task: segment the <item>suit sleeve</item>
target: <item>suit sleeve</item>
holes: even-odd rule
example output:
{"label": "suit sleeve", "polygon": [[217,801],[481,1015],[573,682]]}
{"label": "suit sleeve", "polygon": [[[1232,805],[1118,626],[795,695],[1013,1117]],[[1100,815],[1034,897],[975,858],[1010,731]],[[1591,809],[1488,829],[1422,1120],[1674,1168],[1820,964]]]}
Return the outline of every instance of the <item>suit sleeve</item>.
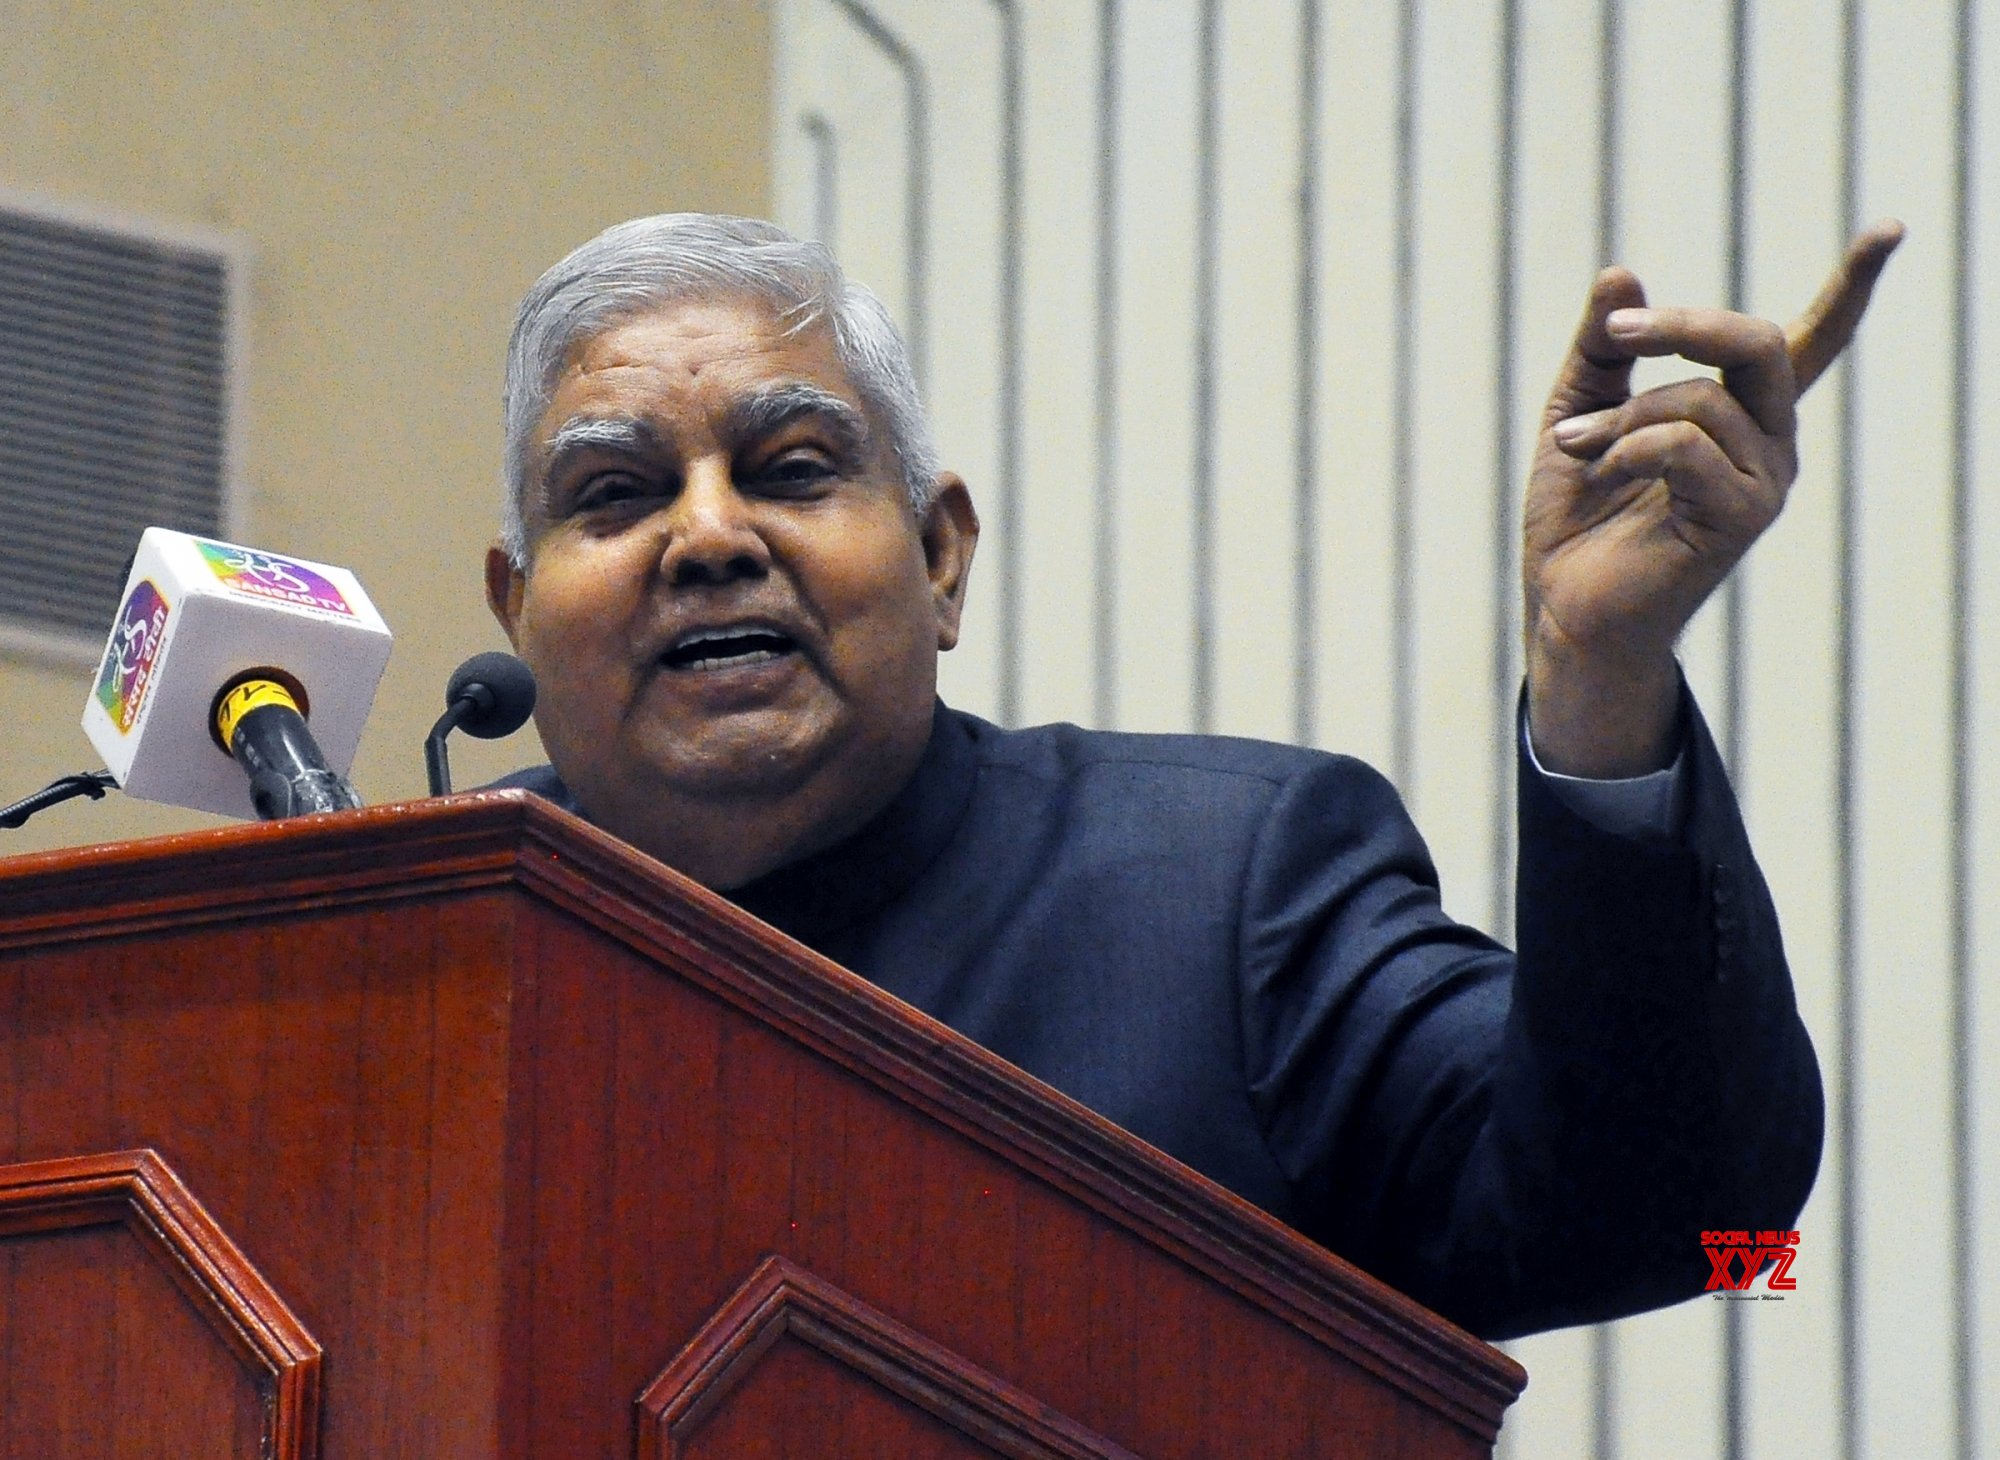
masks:
{"label": "suit sleeve", "polygon": [[1493,1338],[1630,1314],[1700,1294],[1710,1269],[1698,1242],[1704,1228],[1786,1228],[1803,1205],[1818,1164],[1823,1114],[1817,1066],[1794,1003],[1775,915],[1712,740],[1689,700],[1688,806],[1677,838],[1651,841],[1606,833],[1564,806],[1525,764],[1520,775],[1516,955],[1444,916],[1429,855],[1387,782],[1349,761],[1302,775],[1279,790],[1245,873],[1240,968],[1246,1077],[1274,1157],[1293,1186],[1306,1232],[1461,1325]]}

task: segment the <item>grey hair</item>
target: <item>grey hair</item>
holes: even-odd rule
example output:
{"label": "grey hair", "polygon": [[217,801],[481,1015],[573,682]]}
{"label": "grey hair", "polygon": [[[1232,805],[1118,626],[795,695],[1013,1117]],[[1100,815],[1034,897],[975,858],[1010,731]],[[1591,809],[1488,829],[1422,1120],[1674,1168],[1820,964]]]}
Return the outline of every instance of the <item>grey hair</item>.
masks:
{"label": "grey hair", "polygon": [[681,213],[638,218],[610,227],[555,264],[530,288],[517,313],[507,359],[504,412],[506,492],[501,543],[516,568],[527,565],[526,500],[538,429],[573,349],[601,332],[657,307],[721,295],[746,295],[769,304],[794,333],[823,322],[830,331],[837,358],[873,419],[886,426],[913,509],[920,517],[932,500],[941,463],[900,334],[883,303],[864,285],[848,280],[823,244],[794,238],[771,222],[720,215]]}

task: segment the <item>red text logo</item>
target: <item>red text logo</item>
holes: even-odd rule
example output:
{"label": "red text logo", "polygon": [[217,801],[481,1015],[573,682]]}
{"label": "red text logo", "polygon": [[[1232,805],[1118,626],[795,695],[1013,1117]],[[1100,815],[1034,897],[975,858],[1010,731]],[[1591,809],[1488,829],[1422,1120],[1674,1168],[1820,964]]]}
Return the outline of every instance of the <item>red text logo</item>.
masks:
{"label": "red text logo", "polygon": [[1712,1230],[1701,1232],[1700,1241],[1711,1267],[1705,1291],[1747,1291],[1769,1264],[1765,1287],[1773,1294],[1796,1289],[1796,1280],[1789,1274],[1800,1238],[1799,1231]]}

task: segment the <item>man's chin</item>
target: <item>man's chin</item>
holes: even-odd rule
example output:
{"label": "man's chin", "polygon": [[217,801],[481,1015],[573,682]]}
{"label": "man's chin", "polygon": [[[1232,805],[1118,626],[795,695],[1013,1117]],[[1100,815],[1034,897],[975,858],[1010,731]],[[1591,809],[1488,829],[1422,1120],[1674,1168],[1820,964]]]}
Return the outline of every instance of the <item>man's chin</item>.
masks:
{"label": "man's chin", "polygon": [[837,754],[836,736],[794,714],[766,709],[721,716],[689,728],[657,731],[635,750],[627,783],[652,787],[658,795],[677,800],[712,801],[793,795]]}
{"label": "man's chin", "polygon": [[708,887],[726,891],[840,837],[857,821],[836,769],[830,776],[828,757],[782,741],[711,747],[715,754],[691,754],[685,745],[675,755],[622,766],[599,765],[569,784],[587,820]]}

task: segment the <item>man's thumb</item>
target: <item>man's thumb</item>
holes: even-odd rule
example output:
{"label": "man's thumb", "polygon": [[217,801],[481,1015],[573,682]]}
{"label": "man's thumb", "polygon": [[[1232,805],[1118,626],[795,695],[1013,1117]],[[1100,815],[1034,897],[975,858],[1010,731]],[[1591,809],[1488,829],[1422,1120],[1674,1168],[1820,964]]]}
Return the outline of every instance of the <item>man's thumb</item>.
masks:
{"label": "man's thumb", "polygon": [[1644,288],[1631,270],[1616,266],[1603,269],[1593,281],[1580,325],[1550,395],[1544,425],[1623,402],[1629,394],[1633,355],[1613,342],[1606,329],[1607,317],[1616,309],[1645,306]]}

